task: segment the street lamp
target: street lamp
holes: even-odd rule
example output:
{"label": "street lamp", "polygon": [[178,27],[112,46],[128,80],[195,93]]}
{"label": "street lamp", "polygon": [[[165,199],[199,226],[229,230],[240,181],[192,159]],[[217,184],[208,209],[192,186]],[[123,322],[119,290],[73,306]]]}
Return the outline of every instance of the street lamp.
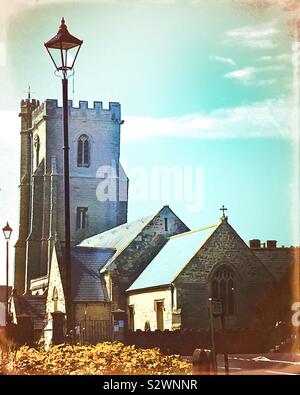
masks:
{"label": "street lamp", "polygon": [[9,290],[9,241],[11,236],[12,230],[12,229],[7,222],[6,226],[2,229],[6,242],[6,301],[5,316],[6,332],[7,334],[8,316],[8,307],[9,293],[8,288]]}
{"label": "street lamp", "polygon": [[65,259],[66,281],[66,306],[67,328],[67,333],[70,334],[73,332],[72,303],[72,298],[71,267],[71,245],[70,222],[70,197],[69,174],[69,156],[68,121],[68,72],[72,71],[77,57],[83,41],[71,35],[68,31],[64,18],[62,18],[58,33],[52,38],[44,44],[57,71],[61,73],[62,85],[63,107],[63,124],[64,144],[63,148],[64,154],[64,189],[65,211]]}

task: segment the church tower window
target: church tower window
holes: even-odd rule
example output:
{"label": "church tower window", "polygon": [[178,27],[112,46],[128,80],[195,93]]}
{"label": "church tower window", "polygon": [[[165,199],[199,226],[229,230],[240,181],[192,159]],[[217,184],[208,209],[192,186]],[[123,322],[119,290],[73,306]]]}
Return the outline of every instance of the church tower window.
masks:
{"label": "church tower window", "polygon": [[87,214],[88,208],[86,207],[77,207],[77,229],[85,229],[87,226]]}
{"label": "church tower window", "polygon": [[84,134],[79,137],[77,145],[77,166],[80,167],[89,167],[89,158],[90,154],[89,149],[89,139],[87,135]]}
{"label": "church tower window", "polygon": [[234,273],[230,267],[223,265],[217,269],[213,275],[211,283],[211,294],[213,298],[221,300],[223,304],[225,315],[234,315],[235,311],[235,305],[234,301],[235,297],[234,292]]}

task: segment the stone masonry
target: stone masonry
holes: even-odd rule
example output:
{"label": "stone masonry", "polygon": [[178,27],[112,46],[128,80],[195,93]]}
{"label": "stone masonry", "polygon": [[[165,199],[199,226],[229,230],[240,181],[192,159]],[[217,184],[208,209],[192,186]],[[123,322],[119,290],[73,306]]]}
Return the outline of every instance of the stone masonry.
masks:
{"label": "stone masonry", "polygon": [[[64,244],[64,208],[62,108],[58,106],[57,100],[47,100],[39,106],[39,101],[27,99],[21,102],[21,175],[20,198],[20,219],[19,238],[16,245],[15,266],[15,288],[21,293],[29,291],[31,280],[49,275],[49,265],[54,244],[58,240]],[[89,108],[87,101],[80,101],[77,109],[69,100],[69,135],[70,157],[70,200],[72,245],[74,245],[86,238],[126,222],[127,218],[128,179],[120,163],[120,140],[121,110],[119,103],[111,102],[108,109],[104,109],[101,102],[94,102],[93,108]],[[88,140],[88,165],[78,167],[78,141],[83,134]],[[86,210],[85,227],[78,227],[78,207]],[[98,192],[102,191],[101,197]]]}

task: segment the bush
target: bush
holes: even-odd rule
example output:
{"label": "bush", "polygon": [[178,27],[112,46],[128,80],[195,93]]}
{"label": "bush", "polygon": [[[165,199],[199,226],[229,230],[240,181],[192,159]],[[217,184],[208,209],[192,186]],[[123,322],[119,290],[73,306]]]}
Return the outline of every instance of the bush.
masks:
{"label": "bush", "polygon": [[126,346],[119,342],[110,343],[106,342],[95,345],[76,346],[64,345],[51,347],[47,350],[30,348],[26,346],[21,347],[14,355],[14,361],[12,365],[11,373],[16,374],[35,375],[33,374],[80,375],[119,374],[191,374],[191,364],[175,355],[167,356],[161,353],[158,348],[146,349],[140,349],[133,346]]}

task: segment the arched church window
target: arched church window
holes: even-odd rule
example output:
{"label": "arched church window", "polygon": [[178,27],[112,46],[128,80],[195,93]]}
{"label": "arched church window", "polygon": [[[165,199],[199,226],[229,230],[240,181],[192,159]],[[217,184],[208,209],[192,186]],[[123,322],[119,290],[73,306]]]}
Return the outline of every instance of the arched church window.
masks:
{"label": "arched church window", "polygon": [[34,138],[35,155],[35,166],[38,167],[39,163],[39,158],[40,144],[40,140],[38,135],[36,134]]}
{"label": "arched church window", "polygon": [[53,291],[53,297],[54,307],[53,311],[55,312],[58,311],[58,292],[56,286]]}
{"label": "arched church window", "polygon": [[217,299],[222,301],[225,315],[234,315],[235,311],[235,303],[234,298],[235,300],[234,287],[234,273],[232,269],[226,265],[222,265],[214,272],[212,277],[211,284],[211,294],[212,298]]}
{"label": "arched church window", "polygon": [[90,154],[89,149],[89,139],[87,135],[84,134],[80,136],[77,143],[77,166],[80,167],[89,167],[89,158]]}

